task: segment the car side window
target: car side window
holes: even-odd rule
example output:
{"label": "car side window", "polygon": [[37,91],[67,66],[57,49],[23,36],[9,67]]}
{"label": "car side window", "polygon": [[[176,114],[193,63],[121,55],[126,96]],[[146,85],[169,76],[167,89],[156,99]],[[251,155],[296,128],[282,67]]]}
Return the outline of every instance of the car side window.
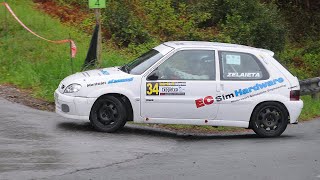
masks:
{"label": "car side window", "polygon": [[177,52],[169,58],[157,68],[159,76],[158,80],[215,80],[215,50],[183,50]]}
{"label": "car side window", "polygon": [[267,71],[260,61],[254,55],[246,53],[238,52],[219,51],[221,80],[265,80],[269,78],[269,75]]}

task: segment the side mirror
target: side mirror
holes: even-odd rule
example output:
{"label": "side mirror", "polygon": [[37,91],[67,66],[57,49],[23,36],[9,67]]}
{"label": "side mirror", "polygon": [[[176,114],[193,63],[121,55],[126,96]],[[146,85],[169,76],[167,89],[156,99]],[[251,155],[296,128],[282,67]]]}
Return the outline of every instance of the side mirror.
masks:
{"label": "side mirror", "polygon": [[147,78],[147,80],[158,80],[159,78],[158,71],[155,71],[151,73]]}

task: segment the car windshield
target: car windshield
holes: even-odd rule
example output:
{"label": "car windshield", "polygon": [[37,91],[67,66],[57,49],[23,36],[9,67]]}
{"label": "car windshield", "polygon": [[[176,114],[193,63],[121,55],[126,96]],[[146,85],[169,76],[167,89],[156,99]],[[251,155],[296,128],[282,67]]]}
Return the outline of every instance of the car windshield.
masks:
{"label": "car windshield", "polygon": [[136,75],[140,75],[144,72],[155,63],[163,57],[163,55],[159,52],[156,50],[152,49],[139,57],[133,61],[121,67],[120,70],[121,70],[127,73]]}

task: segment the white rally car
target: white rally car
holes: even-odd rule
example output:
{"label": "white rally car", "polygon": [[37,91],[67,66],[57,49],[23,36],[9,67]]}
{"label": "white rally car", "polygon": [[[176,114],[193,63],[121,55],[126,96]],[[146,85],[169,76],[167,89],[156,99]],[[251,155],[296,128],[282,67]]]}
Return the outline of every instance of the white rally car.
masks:
{"label": "white rally car", "polygon": [[66,78],[62,81],[55,93],[56,113],[68,118],[89,120],[98,131],[113,132],[124,126],[127,121],[133,121],[137,123],[188,124],[195,125],[228,126],[251,128],[260,136],[265,137],[279,136],[283,133],[289,123],[296,124],[304,103],[300,99],[300,88],[298,79],[286,70],[278,61],[273,58],[274,53],[267,50],[232,44],[205,42],[187,42],[182,41],[164,43],[152,49],[135,60],[121,67],[114,67],[77,73]]}

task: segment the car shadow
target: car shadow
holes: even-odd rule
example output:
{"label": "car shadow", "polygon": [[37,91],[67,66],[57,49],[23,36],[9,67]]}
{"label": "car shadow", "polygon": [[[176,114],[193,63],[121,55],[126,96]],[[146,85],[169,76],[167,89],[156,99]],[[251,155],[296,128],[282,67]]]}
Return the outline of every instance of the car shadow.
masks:
{"label": "car shadow", "polygon": [[[122,135],[138,135],[158,137],[166,137],[178,139],[200,140],[213,139],[220,139],[224,140],[231,139],[263,139],[258,136],[252,132],[245,131],[243,132],[230,132],[208,133],[204,134],[198,133],[191,133],[185,132],[181,133],[159,128],[155,128],[147,126],[141,126],[133,124],[127,124],[124,128],[114,133],[112,133],[113,135],[117,134]],[[96,133],[100,135],[103,134],[109,135],[109,133],[99,132],[94,129],[89,122],[63,122],[57,124],[57,128],[62,130],[74,132],[87,132],[91,134]],[[279,139],[293,138],[293,136],[286,135],[282,135],[279,137],[275,137]],[[264,139],[269,139],[268,137]]]}

